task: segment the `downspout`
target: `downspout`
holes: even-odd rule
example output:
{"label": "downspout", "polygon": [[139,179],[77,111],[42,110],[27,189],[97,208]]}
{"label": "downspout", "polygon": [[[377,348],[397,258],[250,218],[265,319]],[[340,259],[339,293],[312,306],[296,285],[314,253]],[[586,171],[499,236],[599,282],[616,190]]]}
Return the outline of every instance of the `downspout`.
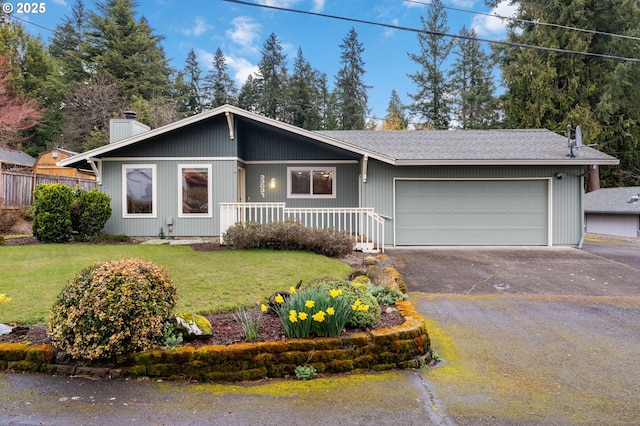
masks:
{"label": "downspout", "polygon": [[580,175],[581,181],[581,193],[580,204],[581,218],[580,222],[581,228],[581,237],[578,245],[578,249],[582,249],[585,237],[585,216],[584,207],[585,185],[585,177],[596,169],[596,165],[591,165],[585,172]]}

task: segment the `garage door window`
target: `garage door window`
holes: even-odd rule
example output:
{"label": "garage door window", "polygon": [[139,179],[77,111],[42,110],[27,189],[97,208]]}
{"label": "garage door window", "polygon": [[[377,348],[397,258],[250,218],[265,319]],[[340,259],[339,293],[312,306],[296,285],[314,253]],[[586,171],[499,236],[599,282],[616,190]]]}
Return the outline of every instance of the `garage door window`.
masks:
{"label": "garage door window", "polygon": [[288,198],[335,198],[335,178],[336,172],[335,168],[288,168]]}

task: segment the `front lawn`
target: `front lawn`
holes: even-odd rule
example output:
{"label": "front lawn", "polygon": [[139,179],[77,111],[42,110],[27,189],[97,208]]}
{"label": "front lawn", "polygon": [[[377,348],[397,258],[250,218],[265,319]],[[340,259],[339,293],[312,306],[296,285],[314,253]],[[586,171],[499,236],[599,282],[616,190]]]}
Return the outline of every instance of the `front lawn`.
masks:
{"label": "front lawn", "polygon": [[316,277],[326,275],[344,279],[350,271],[350,266],[337,260],[306,252],[253,250],[194,251],[191,247],[168,245],[101,245],[79,244],[40,244],[34,245],[0,247],[0,294],[6,293],[12,302],[0,305],[0,323],[41,324],[45,322],[50,308],[67,281],[71,279],[83,268],[97,261],[106,261],[129,257],[141,258],[165,267],[171,276],[178,291],[177,313],[185,311],[204,313],[233,310],[241,306],[249,306],[258,301],[264,302],[275,291],[286,290],[300,280],[306,281]]}

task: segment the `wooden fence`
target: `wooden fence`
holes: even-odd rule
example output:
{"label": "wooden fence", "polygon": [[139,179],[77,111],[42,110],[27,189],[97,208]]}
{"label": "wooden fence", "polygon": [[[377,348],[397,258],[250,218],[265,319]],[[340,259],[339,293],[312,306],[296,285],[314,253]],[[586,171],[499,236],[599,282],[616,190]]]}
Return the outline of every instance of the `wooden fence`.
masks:
{"label": "wooden fence", "polygon": [[0,209],[12,209],[19,208],[31,205],[33,200],[33,191],[38,184],[53,184],[57,183],[72,187],[80,186],[86,189],[93,189],[97,187],[97,182],[94,180],[67,176],[49,175],[30,172],[23,172],[0,170]]}

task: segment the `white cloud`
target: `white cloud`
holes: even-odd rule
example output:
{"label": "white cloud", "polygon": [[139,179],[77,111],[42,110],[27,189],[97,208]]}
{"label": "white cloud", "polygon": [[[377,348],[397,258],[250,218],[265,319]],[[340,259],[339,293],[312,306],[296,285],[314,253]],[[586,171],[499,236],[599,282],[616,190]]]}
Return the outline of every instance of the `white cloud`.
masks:
{"label": "white cloud", "polygon": [[[244,83],[249,75],[257,73],[258,67],[245,58],[225,55],[226,63],[231,77],[235,80],[239,89]],[[215,57],[215,53],[209,52],[203,49],[197,49],[197,54],[199,59],[199,63],[202,64],[203,69],[209,70],[213,68],[213,64]]]}
{"label": "white cloud", "polygon": [[[508,20],[490,16],[482,15],[477,15],[473,20],[472,26],[479,36],[483,36],[499,34],[504,32],[509,22]],[[505,0],[498,4],[490,13],[494,15],[508,17],[513,17],[518,11],[518,4],[511,5],[509,0]]]}
{"label": "white cloud", "polygon": [[67,4],[65,0],[53,0],[53,3],[58,4],[56,5],[67,6]]}
{"label": "white cloud", "polygon": [[406,7],[411,8],[415,8],[427,6],[432,2],[429,0],[406,0],[408,1],[403,1],[403,5]]}
{"label": "white cloud", "polygon": [[233,28],[226,31],[226,35],[235,43],[238,44],[250,52],[255,53],[259,50],[255,44],[259,37],[259,33],[262,28],[260,24],[254,21],[253,18],[245,16],[240,16],[232,20]]}
{"label": "white cloud", "polygon": [[[256,3],[263,5],[284,8],[291,8],[295,6],[304,1],[305,0],[258,0]],[[313,6],[311,11],[315,12],[319,12],[323,10],[325,5],[325,0],[311,0]]]}
{"label": "white cloud", "polygon": [[195,17],[195,23],[193,27],[189,29],[182,29],[182,33],[187,36],[200,36],[209,30],[215,27],[206,22],[204,18],[200,17]]}
{"label": "white cloud", "polygon": [[[387,37],[392,37],[395,32],[395,30],[390,28],[387,28],[384,32],[384,36]],[[399,20],[396,18],[394,18],[391,23],[391,25],[396,26],[400,25],[399,24]]]}
{"label": "white cloud", "polygon": [[258,72],[258,66],[253,64],[248,60],[244,58],[239,58],[231,56],[225,58],[229,69],[234,71],[233,77],[240,88],[245,82],[249,75],[253,74]]}
{"label": "white cloud", "polygon": [[458,8],[463,8],[470,9],[474,7],[475,1],[473,0],[451,0],[452,5]]}

